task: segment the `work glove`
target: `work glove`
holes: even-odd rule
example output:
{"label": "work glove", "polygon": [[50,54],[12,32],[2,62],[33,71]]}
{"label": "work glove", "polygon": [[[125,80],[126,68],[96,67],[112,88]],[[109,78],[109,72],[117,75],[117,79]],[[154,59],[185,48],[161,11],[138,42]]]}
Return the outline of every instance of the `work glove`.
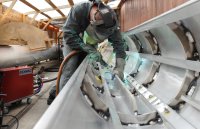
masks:
{"label": "work glove", "polygon": [[124,78],[124,74],[123,71],[124,73],[125,59],[121,58],[117,58],[116,61],[116,65],[114,69],[114,74],[118,75],[121,80],[125,79]]}
{"label": "work glove", "polygon": [[92,46],[87,44],[83,44],[82,46],[81,44],[81,49],[89,54],[88,57],[90,62],[97,61],[95,62],[100,62],[101,64],[102,65],[106,67],[107,65],[103,60],[100,52],[97,51],[95,47]]}
{"label": "work glove", "polygon": [[101,62],[99,63],[105,67],[107,67],[107,63],[105,63],[105,62],[102,58],[102,56],[100,52],[96,51],[97,52],[93,52],[88,55],[89,61],[91,62],[95,62],[93,61],[97,62]]}
{"label": "work glove", "polygon": [[96,51],[97,52],[93,52],[89,53],[88,57],[90,61],[91,61],[94,62],[92,61],[100,62],[101,58],[102,58],[100,52]]}

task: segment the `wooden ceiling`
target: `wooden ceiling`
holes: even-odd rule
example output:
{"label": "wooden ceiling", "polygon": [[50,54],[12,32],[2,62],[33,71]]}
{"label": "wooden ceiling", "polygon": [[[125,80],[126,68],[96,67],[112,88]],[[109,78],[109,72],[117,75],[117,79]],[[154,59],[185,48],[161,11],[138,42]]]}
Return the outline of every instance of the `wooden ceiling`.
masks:
{"label": "wooden ceiling", "polygon": [[[42,15],[46,17],[46,19],[41,19],[40,22],[45,22],[43,21],[54,24],[55,26],[59,22],[58,27],[62,27],[63,24],[64,24],[64,20],[65,21],[67,16],[60,10],[63,9],[69,9],[74,5],[74,1],[72,0],[67,0],[65,5],[56,6],[52,1],[53,0],[43,0],[51,6],[48,8],[40,9],[35,5],[32,4],[28,2],[28,0],[2,0],[3,1],[0,3],[9,2],[13,1],[12,2],[10,5],[10,7],[8,7],[8,11],[4,14],[4,16],[8,15],[10,11],[18,1],[19,1],[31,8],[34,11],[30,11],[23,14],[26,15],[33,15],[32,20],[34,21],[38,15]],[[61,15],[57,17],[51,17],[49,14],[45,13],[50,11],[55,11]],[[102,0],[103,2],[107,4],[110,1],[108,0]],[[62,22],[60,21],[63,21],[63,23]],[[66,1],[64,0],[62,0],[64,1]]]}

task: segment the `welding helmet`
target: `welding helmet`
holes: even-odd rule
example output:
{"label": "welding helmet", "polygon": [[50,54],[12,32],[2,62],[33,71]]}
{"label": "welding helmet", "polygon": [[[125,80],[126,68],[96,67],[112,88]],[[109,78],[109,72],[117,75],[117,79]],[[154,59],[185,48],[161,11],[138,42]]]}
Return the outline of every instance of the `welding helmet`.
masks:
{"label": "welding helmet", "polygon": [[[97,2],[93,4],[96,4],[98,7],[96,13],[92,16],[94,17],[90,19],[93,19],[90,21],[91,25],[94,29],[97,36],[101,39],[104,37],[107,37],[112,34],[115,30],[119,28],[118,25],[118,23],[117,18],[115,13],[109,6],[105,5],[101,2]],[[95,18],[97,14],[100,15],[101,19],[102,20],[96,20],[96,18]]]}

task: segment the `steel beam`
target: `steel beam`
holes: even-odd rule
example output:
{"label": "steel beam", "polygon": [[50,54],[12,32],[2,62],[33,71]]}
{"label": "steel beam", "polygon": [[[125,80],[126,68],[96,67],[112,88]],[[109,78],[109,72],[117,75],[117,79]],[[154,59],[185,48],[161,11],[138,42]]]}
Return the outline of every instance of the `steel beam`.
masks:
{"label": "steel beam", "polygon": [[141,53],[139,54],[141,58],[143,58],[157,62],[169,65],[174,66],[185,69],[188,69],[194,71],[200,72],[200,63],[199,61],[183,60],[179,59],[171,58],[160,56],[148,54],[143,54]]}
{"label": "steel beam", "polygon": [[189,129],[196,129],[193,126],[184,119],[176,112],[166,104],[161,101],[157,96],[152,93],[146,88],[142,85],[139,84],[135,79],[128,75],[127,77],[127,81],[129,82],[131,86],[135,87],[136,90],[151,104],[158,112],[165,121],[171,125],[176,129],[182,128],[183,127]]}
{"label": "steel beam", "polygon": [[181,99],[189,104],[195,108],[200,111],[200,102],[198,101],[196,101],[190,97],[184,96],[185,95],[181,96]]}

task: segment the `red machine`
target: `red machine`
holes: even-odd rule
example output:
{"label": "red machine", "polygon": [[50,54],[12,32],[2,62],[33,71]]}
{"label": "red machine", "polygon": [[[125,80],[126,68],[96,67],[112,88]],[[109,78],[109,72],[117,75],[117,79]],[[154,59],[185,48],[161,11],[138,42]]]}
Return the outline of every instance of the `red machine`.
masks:
{"label": "red machine", "polygon": [[0,100],[4,102],[5,104],[9,104],[29,97],[33,95],[33,79],[32,68],[27,66],[21,66],[23,67],[18,67],[6,68],[0,69]]}

